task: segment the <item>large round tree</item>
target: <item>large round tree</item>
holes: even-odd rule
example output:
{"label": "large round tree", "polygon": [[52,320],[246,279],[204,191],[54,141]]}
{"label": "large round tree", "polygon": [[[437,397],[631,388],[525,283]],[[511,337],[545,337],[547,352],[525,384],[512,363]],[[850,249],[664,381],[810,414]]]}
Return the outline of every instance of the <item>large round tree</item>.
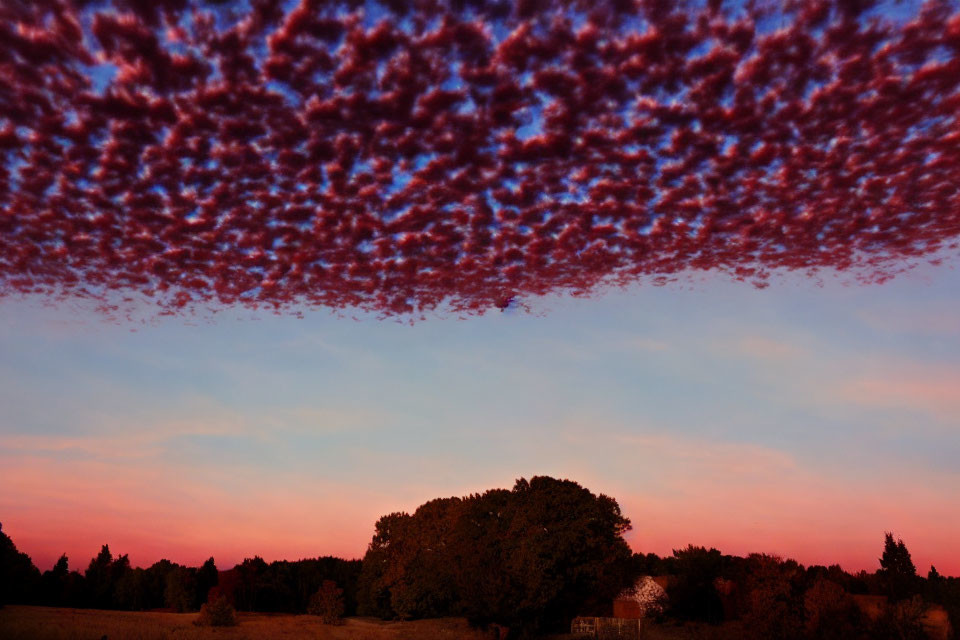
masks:
{"label": "large round tree", "polygon": [[626,584],[630,550],[622,535],[631,527],[613,498],[594,494],[573,481],[545,477],[518,480],[512,490],[497,489],[459,499],[430,501],[411,515],[393,514],[382,519],[364,561],[365,582],[371,594],[380,594],[382,604],[388,594],[392,614],[403,617],[435,615],[465,615],[476,625],[496,624],[519,633],[565,626],[574,615],[614,596]]}

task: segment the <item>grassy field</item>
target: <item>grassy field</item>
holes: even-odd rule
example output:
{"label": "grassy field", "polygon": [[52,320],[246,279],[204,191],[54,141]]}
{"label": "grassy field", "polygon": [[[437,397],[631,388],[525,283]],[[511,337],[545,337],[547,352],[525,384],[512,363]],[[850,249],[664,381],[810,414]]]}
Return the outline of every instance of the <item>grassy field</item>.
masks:
{"label": "grassy field", "polygon": [[[101,640],[105,637],[109,640],[253,640],[258,639],[309,640],[492,640],[496,635],[470,628],[464,619],[453,618],[400,622],[386,622],[371,618],[348,618],[343,626],[322,625],[317,617],[305,615],[239,613],[237,626],[228,628],[199,627],[193,624],[198,613],[130,612],[25,606],[8,606],[0,609],[0,640]],[[730,635],[730,626],[688,625],[678,626],[667,624],[648,627],[643,640],[715,640],[740,636],[736,633]],[[560,634],[544,640],[572,640],[574,636]]]}
{"label": "grassy field", "polygon": [[308,615],[238,614],[239,625],[229,628],[198,627],[192,623],[197,617],[196,613],[177,614],[173,613],[129,612],[20,606],[10,606],[0,609],[0,637],[4,640],[101,640],[105,637],[109,640],[244,640],[267,639],[302,640],[489,640],[493,635],[470,629],[463,619],[439,619],[405,622],[384,622],[376,619],[350,618],[341,626],[322,625],[317,617]]}
{"label": "grassy field", "polygon": [[[462,618],[433,619],[404,622],[387,622],[372,618],[348,618],[343,625],[333,626],[323,625],[316,616],[300,615],[239,613],[237,626],[228,628],[199,627],[194,624],[198,613],[131,612],[22,606],[6,606],[0,610],[0,640],[168,640],[249,640],[278,638],[285,640],[491,640],[496,637],[495,633],[471,629]],[[676,624],[668,622],[646,626],[643,640],[726,640],[743,637],[743,630],[737,621],[715,626],[695,623]],[[928,612],[924,622],[931,640],[947,640],[949,626],[945,611],[935,607]],[[559,633],[543,640],[574,640],[575,636]]]}

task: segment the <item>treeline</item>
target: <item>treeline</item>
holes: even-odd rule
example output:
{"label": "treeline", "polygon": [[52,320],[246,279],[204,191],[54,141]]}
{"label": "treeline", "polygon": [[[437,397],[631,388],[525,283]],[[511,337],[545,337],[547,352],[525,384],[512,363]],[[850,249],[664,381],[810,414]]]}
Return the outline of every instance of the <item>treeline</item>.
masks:
{"label": "treeline", "polygon": [[[713,623],[739,621],[738,634],[748,638],[779,638],[784,640],[884,638],[906,640],[927,638],[922,622],[929,605],[939,605],[946,609],[955,638],[960,630],[960,578],[941,576],[933,566],[925,577],[919,575],[904,543],[887,532],[877,572],[848,573],[838,565],[805,567],[793,560],[764,554],[751,554],[746,557],[725,555],[716,549],[692,546],[674,551],[670,557],[660,557],[654,554],[635,554],[632,559],[632,575],[656,575],[666,586],[666,599],[661,617],[668,620]],[[866,614],[864,605],[856,603],[857,596],[881,596],[874,601],[878,608],[873,616]]]}
{"label": "treeline", "polygon": [[198,609],[206,599],[208,592],[218,581],[218,572],[212,557],[199,568],[185,567],[163,559],[146,569],[131,567],[127,554],[113,557],[108,545],[103,545],[98,555],[90,561],[85,571],[70,570],[67,555],[61,556],[52,569],[41,573],[24,553],[17,552],[11,540],[0,529],[0,586],[0,603],[39,604],[53,606],[126,610],[167,609],[183,612]]}
{"label": "treeline", "polygon": [[132,568],[127,555],[114,556],[105,544],[98,555],[90,561],[85,571],[70,570],[68,558],[62,555],[52,569],[41,573],[25,553],[19,552],[0,526],[0,604],[9,603],[96,609],[198,611],[214,587],[239,610],[250,611],[305,613],[311,596],[319,590],[324,581],[331,580],[344,589],[344,600],[347,615],[356,615],[356,584],[360,574],[360,561],[330,557],[268,563],[259,557],[245,560],[228,571],[219,572],[212,557],[199,567],[188,567],[162,559],[147,568]]}
{"label": "treeline", "polygon": [[307,559],[296,561],[276,561],[269,564],[259,557],[245,560],[233,569],[220,573],[220,592],[232,602],[238,610],[245,611],[303,613],[307,611],[312,596],[316,594],[325,581],[332,581],[342,591],[346,615],[357,615],[357,584],[361,571],[361,560],[346,560],[329,556],[315,559]]}
{"label": "treeline", "polygon": [[[511,491],[500,489],[466,497],[431,500],[412,513],[389,514],[379,520],[364,560],[358,595],[360,613],[387,618],[465,616],[476,625],[494,625],[517,636],[568,629],[571,619],[578,615],[612,616],[614,598],[642,576],[657,576],[667,589],[660,618],[677,622],[736,623],[735,636],[789,640],[824,638],[925,638],[922,619],[930,603],[945,607],[955,630],[960,630],[960,579],[943,577],[932,566],[926,578],[919,576],[904,542],[886,533],[879,571],[850,574],[837,565],[804,567],[796,561],[763,554],[739,557],[692,545],[664,557],[653,554],[631,554],[622,536],[631,526],[613,499],[593,494],[574,482],[539,477],[518,481]],[[883,596],[879,618],[868,616],[853,597],[859,595]]]}
{"label": "treeline", "polygon": [[[323,585],[341,601],[336,608],[344,613],[394,619],[463,616],[476,625],[499,628],[503,636],[526,636],[567,629],[573,617],[580,615],[612,616],[614,598],[643,576],[655,576],[668,595],[658,616],[666,621],[715,624],[733,622],[736,637],[799,640],[814,638],[923,638],[922,618],[931,603],[946,608],[953,630],[960,630],[960,578],[941,576],[934,567],[920,576],[903,541],[886,534],[877,571],[850,574],[837,565],[805,567],[795,561],[762,554],[739,557],[692,545],[665,556],[631,553],[622,535],[631,528],[614,498],[592,493],[575,482],[545,477],[518,480],[512,489],[496,489],[464,497],[431,500],[411,513],[392,513],[379,519],[363,561],[329,557],[268,563],[256,556],[227,571],[218,572],[212,558],[198,568],[185,567],[163,560],[146,569],[132,568],[126,556],[113,557],[106,545],[83,572],[70,570],[66,556],[43,574],[0,530],[0,602],[96,608],[195,610],[216,590],[240,610],[299,613],[311,611]],[[863,596],[882,596],[879,613],[865,615]]]}
{"label": "treeline", "polygon": [[332,581],[342,592],[345,614],[407,619],[438,616],[466,616],[472,623],[528,632],[563,627],[575,613],[603,612],[615,595],[630,583],[631,552],[622,535],[631,527],[613,498],[595,495],[574,482],[538,476],[528,481],[520,479],[511,490],[497,489],[466,497],[433,500],[411,514],[396,513],[381,517],[363,561],[333,558],[267,563],[259,557],[248,559],[228,571],[218,572],[212,558],[200,568],[183,567],[164,560],[146,569],[132,569],[126,555],[114,558],[106,545],[84,572],[71,571],[64,556],[52,570],[40,574],[25,554],[19,554],[5,536],[10,551],[0,561],[7,602],[95,608],[197,610],[214,586],[239,610],[303,613],[324,581]]}

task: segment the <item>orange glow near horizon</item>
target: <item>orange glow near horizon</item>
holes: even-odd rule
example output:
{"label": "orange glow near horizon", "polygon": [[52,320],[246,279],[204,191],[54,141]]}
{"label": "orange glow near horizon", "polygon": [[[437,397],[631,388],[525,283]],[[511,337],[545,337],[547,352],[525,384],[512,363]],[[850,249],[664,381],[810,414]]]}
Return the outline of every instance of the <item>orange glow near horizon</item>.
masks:
{"label": "orange glow near horizon", "polygon": [[[372,534],[374,517],[366,524],[344,523],[335,531],[307,525],[317,535],[281,536],[281,530],[292,521],[260,531],[231,529],[235,523],[210,521],[177,527],[174,541],[167,540],[155,530],[124,528],[117,523],[85,527],[72,518],[32,517],[27,514],[4,523],[3,531],[12,538],[19,550],[28,554],[41,571],[50,569],[62,553],[68,555],[71,570],[83,571],[104,544],[108,544],[114,557],[127,554],[133,566],[146,568],[162,558],[188,566],[198,566],[212,556],[220,570],[226,570],[248,558],[259,556],[268,562],[327,556],[361,559]],[[685,523],[675,519],[663,528],[637,527],[628,536],[632,549],[640,553],[655,553],[663,557],[688,544],[717,548],[726,554],[743,556],[749,553],[765,553],[793,559],[805,565],[839,565],[852,574],[860,570],[875,572],[882,549],[883,530],[846,534],[839,542],[835,537],[817,536],[808,531],[786,532],[757,531],[758,527],[719,524],[713,527],[703,525],[703,518],[688,518]],[[951,550],[954,542],[940,532],[908,527],[899,529],[894,533],[905,540],[920,575],[924,575],[933,564],[942,575],[960,575],[960,556]]]}
{"label": "orange glow near horizon", "polygon": [[[200,487],[176,491],[176,500],[158,501],[162,489],[151,494],[150,483],[169,481],[146,467],[138,477],[128,476],[123,489],[107,492],[91,469],[83,474],[44,469],[29,461],[4,477],[22,500],[6,499],[0,506],[4,514],[3,529],[42,571],[50,568],[61,554],[67,553],[71,569],[82,571],[105,543],[114,555],[127,554],[133,566],[146,567],[163,558],[194,567],[212,556],[223,571],[249,557],[259,556],[268,561],[330,556],[361,558],[372,535],[374,522],[382,515],[399,510],[412,511],[420,502],[408,499],[393,503],[388,497],[331,488],[328,494],[259,492],[244,498],[231,498],[222,492]],[[626,536],[635,552],[665,554],[689,544],[717,548],[726,554],[770,553],[807,564],[839,564],[849,572],[876,570],[889,520],[896,520],[895,534],[904,539],[922,576],[933,563],[943,575],[960,575],[960,556],[948,532],[960,526],[960,516],[942,512],[935,497],[915,495],[896,519],[879,499],[873,502],[861,494],[805,494],[785,484],[764,493],[744,487],[707,491],[681,491],[668,498],[611,491],[634,526]],[[72,487],[69,497],[49,495],[50,487]],[[943,525],[935,530],[924,525],[936,516]],[[46,490],[43,507],[28,504]]]}

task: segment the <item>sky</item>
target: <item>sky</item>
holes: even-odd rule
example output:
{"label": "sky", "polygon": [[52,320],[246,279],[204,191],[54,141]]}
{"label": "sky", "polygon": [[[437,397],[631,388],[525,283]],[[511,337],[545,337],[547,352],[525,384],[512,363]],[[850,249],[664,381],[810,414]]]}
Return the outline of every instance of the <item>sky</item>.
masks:
{"label": "sky", "polygon": [[784,274],[765,290],[714,275],[692,275],[687,283],[616,290],[587,299],[555,296],[527,301],[532,312],[515,309],[464,319],[437,316],[412,324],[317,310],[302,318],[235,309],[195,320],[154,316],[140,323],[112,321],[79,303],[51,305],[43,298],[6,299],[0,305],[0,507],[4,531],[45,570],[64,552],[79,569],[106,543],[142,567],[162,558],[194,565],[213,555],[221,569],[258,554],[268,560],[335,555],[361,558],[380,515],[414,508],[429,499],[511,486],[515,479],[541,474],[569,478],[616,498],[634,527],[626,537],[635,551],[665,554],[688,543],[717,547],[726,553],[773,552],[809,564],[840,563],[846,570],[877,569],[885,530],[903,538],[923,574],[934,563],[941,573],[960,575],[960,515],[955,497],[960,493],[960,307],[956,258],[937,267],[923,266],[883,285],[857,285],[827,274],[822,280]]}

